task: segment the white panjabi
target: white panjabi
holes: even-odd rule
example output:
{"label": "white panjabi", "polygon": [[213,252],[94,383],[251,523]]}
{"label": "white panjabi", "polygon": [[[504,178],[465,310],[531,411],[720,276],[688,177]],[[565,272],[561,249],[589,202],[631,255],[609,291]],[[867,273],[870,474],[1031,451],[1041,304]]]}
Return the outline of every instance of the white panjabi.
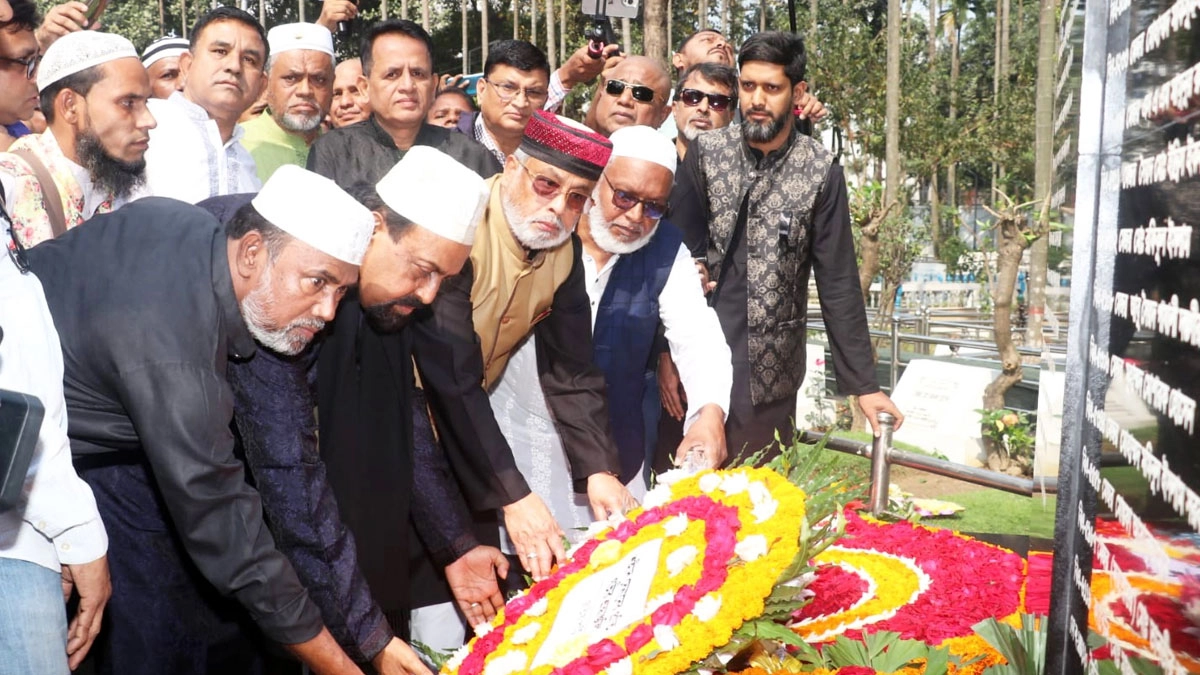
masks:
{"label": "white panjabi", "polygon": [[360,266],[374,229],[374,217],[370,211],[329,179],[294,165],[282,165],[270,178],[251,202],[256,211],[270,223],[316,249],[345,262]]}
{"label": "white panjabi", "polygon": [[83,30],[70,33],[56,40],[46,51],[37,71],[37,85],[39,93],[56,82],[92,67],[123,58],[140,59],[135,47],[129,40],[118,35],[90,30]]}
{"label": "white panjabi", "polygon": [[323,26],[311,23],[289,23],[275,26],[268,31],[267,38],[270,56],[274,56],[291,50],[310,50],[323,52],[334,58],[334,51],[332,35],[328,29]]}
{"label": "white panjabi", "polygon": [[394,211],[417,225],[449,240],[467,245],[472,245],[477,226],[483,215],[489,196],[484,180],[473,171],[444,153],[429,146],[416,145],[377,183],[376,189],[383,202]]}
{"label": "white panjabi", "polygon": [[611,134],[609,138],[613,145],[612,158],[623,157],[644,160],[662,166],[675,173],[678,159],[675,144],[655,129],[647,126],[636,125],[621,128]]}

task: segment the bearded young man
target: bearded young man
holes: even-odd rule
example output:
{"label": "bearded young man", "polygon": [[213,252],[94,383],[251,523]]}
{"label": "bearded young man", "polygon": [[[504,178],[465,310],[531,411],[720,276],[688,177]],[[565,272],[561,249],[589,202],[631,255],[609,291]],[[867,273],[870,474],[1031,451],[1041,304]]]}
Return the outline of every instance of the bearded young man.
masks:
{"label": "bearded young man", "polygon": [[98,653],[99,671],[138,675],[256,672],[253,648],[238,621],[242,606],[264,637],[282,645],[317,672],[360,673],[325,628],[320,613],[267,530],[258,493],[248,484],[230,431],[234,405],[227,372],[230,362],[254,357],[255,340],[285,354],[298,354],[333,316],[339,299],[358,280],[358,266],[374,223],[369,212],[325,178],[288,166],[225,228],[201,209],[167,199],[142,199],[28,251],[30,266],[42,282],[53,321],[60,330],[71,447],[80,476],[90,485],[107,529],[113,592]]}
{"label": "bearded young man", "polygon": [[119,36],[82,30],[59,38],[49,49],[38,71],[38,90],[49,127],[41,134],[23,136],[0,157],[0,178],[17,241],[28,247],[62,234],[99,213],[106,213],[127,202],[143,182],[148,133],[156,124],[146,105],[150,92],[148,79],[133,44]]}
{"label": "bearded young man", "polygon": [[[613,154],[593,192],[590,209],[579,224],[584,273],[591,309],[594,362],[605,375],[609,413],[621,463],[621,479],[635,496],[645,492],[646,435],[641,404],[649,386],[644,374],[652,361],[659,322],[665,327],[665,339],[680,366],[687,400],[685,436],[671,454],[695,467],[719,467],[726,457],[724,426],[732,378],[730,354],[714,311],[706,305],[697,270],[678,230],[662,219],[673,182],[676,160],[673,144],[650,126],[622,127],[612,134]],[[520,422],[511,440],[519,467],[573,541],[591,524],[593,514],[569,491],[570,473],[556,425],[537,384],[535,346],[528,341],[513,354],[504,373],[490,394],[498,418]]]}
{"label": "bearded young man", "polygon": [[739,52],[739,103],[744,123],[700,135],[691,143],[671,196],[671,221],[679,225],[694,256],[704,259],[715,287],[710,296],[733,354],[733,388],[726,434],[732,453],[754,452],[773,443],[777,429],[782,439],[791,439],[797,392],[805,371],[805,332],[809,276],[814,270],[839,388],[843,394],[857,395],[859,404],[878,434],[876,412],[895,414],[898,425],[903,417],[877,383],[854,252],[843,170],[817,141],[796,132],[793,110],[806,95],[805,69],[806,57],[802,38],[779,31],[753,34]]}
{"label": "bearded young man", "polygon": [[151,134],[150,147],[146,154],[148,194],[173,198],[193,204],[214,196],[257,191],[261,186],[252,157],[240,141],[245,131],[237,123],[242,114],[259,99],[266,82],[265,66],[269,53],[264,29],[252,15],[235,7],[217,7],[204,14],[191,30],[189,50],[180,57],[181,89],[165,100],[153,99],[149,107],[159,125]]}
{"label": "bearded young man", "polygon": [[[520,444],[519,425],[508,427],[487,397],[520,343],[530,337],[537,344],[538,383],[561,428],[575,492],[585,493],[597,519],[633,506],[635,500],[617,478],[621,465],[609,423],[603,375],[591,361],[590,314],[578,239],[572,235],[611,151],[611,143],[576,123],[539,111],[530,118],[521,147],[507,159],[504,172],[489,181],[490,197],[471,251],[470,263],[459,276],[446,282],[432,308],[432,315],[415,324],[417,365],[444,445],[464,491],[483,527],[490,521],[493,535],[498,514],[507,532],[506,548],[537,581],[547,576],[555,560],[564,561],[562,529],[523,475],[511,449]],[[418,577],[424,601],[414,613],[414,638],[441,646],[461,642],[462,633],[452,631],[453,611],[445,612],[444,582]]]}
{"label": "bearded young man", "polygon": [[284,163],[305,167],[311,145],[320,133],[332,103],[333,67],[334,52],[332,34],[323,26],[307,23],[276,25],[267,34],[270,55],[267,63],[266,112],[241,125],[245,132],[241,142],[254,158],[258,178],[264,182]]}

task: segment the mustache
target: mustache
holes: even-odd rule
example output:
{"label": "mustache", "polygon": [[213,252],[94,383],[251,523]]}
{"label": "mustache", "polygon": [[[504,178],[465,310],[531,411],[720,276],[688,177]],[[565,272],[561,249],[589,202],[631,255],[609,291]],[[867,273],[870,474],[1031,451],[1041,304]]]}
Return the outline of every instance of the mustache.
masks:
{"label": "mustache", "polygon": [[407,307],[417,310],[427,306],[414,295],[408,295],[383,303],[363,307],[363,311],[369,323],[380,332],[387,333],[393,333],[399,331],[411,321],[414,315],[400,315],[391,310],[397,307]]}

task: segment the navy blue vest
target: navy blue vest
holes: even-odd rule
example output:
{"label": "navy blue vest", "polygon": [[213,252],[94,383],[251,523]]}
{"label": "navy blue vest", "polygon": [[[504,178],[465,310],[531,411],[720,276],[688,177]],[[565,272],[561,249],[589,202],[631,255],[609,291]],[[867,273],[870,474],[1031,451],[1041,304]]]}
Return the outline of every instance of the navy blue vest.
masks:
{"label": "navy blue vest", "polygon": [[659,295],[665,286],[682,241],[679,229],[663,220],[650,240],[644,247],[629,255],[622,255],[614,266],[608,284],[597,308],[593,336],[595,363],[605,374],[611,424],[621,460],[621,481],[627,483],[638,475],[645,459],[642,405],[645,386],[644,373],[649,366],[649,361],[659,322]]}

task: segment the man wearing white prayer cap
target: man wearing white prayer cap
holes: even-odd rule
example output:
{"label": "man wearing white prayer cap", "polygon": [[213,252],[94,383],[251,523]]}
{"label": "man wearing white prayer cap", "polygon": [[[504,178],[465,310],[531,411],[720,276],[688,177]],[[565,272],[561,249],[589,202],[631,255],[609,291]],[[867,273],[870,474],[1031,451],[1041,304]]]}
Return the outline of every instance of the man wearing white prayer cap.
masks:
{"label": "man wearing white prayer cap", "polygon": [[90,485],[108,532],[113,594],[101,638],[98,671],[137,675],[250,672],[257,652],[242,627],[248,619],[258,626],[254,633],[283,646],[317,672],[360,673],[325,628],[322,615],[266,527],[260,495],[248,482],[234,448],[230,363],[256,359],[256,342],[288,355],[300,352],[335,314],[337,303],[358,278],[358,268],[373,229],[372,214],[328,180],[291,166],[278,174],[224,226],[202,209],[164,198],[141,199],[28,251],[29,263],[44,287],[51,314],[60,332],[65,364],[64,393],[71,425],[68,433],[80,476]]}
{"label": "man wearing white prayer cap", "polygon": [[334,56],[332,34],[324,26],[310,23],[292,23],[272,27],[267,35],[270,57],[267,62],[266,110],[250,121],[243,123],[245,134],[242,143],[254,158],[259,179],[265,182],[276,169],[285,164],[306,165],[310,145],[320,133],[322,123],[331,108],[333,98]]}
{"label": "man wearing white prayer cap", "polygon": [[144,181],[148,133],[156,124],[146,105],[150,92],[148,78],[132,43],[121,36],[93,31],[80,31],[58,38],[47,51],[36,74],[41,106],[49,127],[43,133],[21,137],[0,156],[0,181],[17,240],[27,247],[59,235],[98,214],[110,211],[127,202]]}
{"label": "man wearing white prayer cap", "polygon": [[[374,585],[375,575],[394,579],[391,585],[408,585],[409,509],[427,525],[421,532],[443,556],[451,578],[477,569],[494,578],[493,565],[504,565],[498,550],[479,546],[471,532],[469,518],[453,508],[463,501],[448,471],[434,462],[436,449],[423,400],[414,389],[410,335],[404,324],[420,305],[431,302],[442,281],[463,269],[486,196],[481,178],[442,152],[418,145],[375,186],[358,185],[350,191],[372,210],[370,235],[357,286],[346,295],[329,330],[323,334],[315,368],[318,400],[312,400],[310,361],[281,357],[270,350],[260,350],[253,360],[230,365],[235,417],[246,464],[263,498],[264,510],[280,548],[290,559],[316,601],[337,639],[352,657],[382,673],[422,671],[416,656],[399,638],[408,604],[394,601],[390,589]],[[203,202],[219,217],[237,210],[238,195]],[[468,606],[493,596],[502,603],[494,583],[463,600]],[[311,411],[319,404],[324,464],[319,456]],[[344,500],[348,490],[368,490],[367,501]],[[387,552],[382,558],[364,553],[363,542]],[[284,166],[276,172],[264,191],[293,167]],[[308,208],[307,200],[293,196],[294,209]],[[340,222],[328,218],[327,230],[336,230]]]}
{"label": "man wearing white prayer cap", "polygon": [[165,99],[181,87],[179,61],[182,54],[188,51],[189,44],[186,38],[167,36],[154,41],[143,51],[142,62],[148,74],[154,98]]}
{"label": "man wearing white prayer cap", "polygon": [[[676,454],[693,466],[716,467],[726,456],[724,424],[732,380],[731,357],[715,313],[706,304],[697,270],[677,228],[662,221],[677,162],[673,143],[651,126],[627,126],[611,133],[612,155],[592,193],[590,210],[580,219],[577,231],[583,244],[582,261],[591,310],[594,364],[605,374],[608,410],[620,460],[620,477],[636,497],[645,493],[644,471],[648,456],[642,401],[649,394],[657,405],[658,392],[647,372],[656,362],[655,338],[661,321],[687,391],[686,435]],[[525,405],[529,438],[512,446],[515,453],[536,455],[517,462],[554,475],[566,472],[567,456],[552,416],[546,406]],[[571,526],[589,522],[590,510],[575,500],[569,485],[553,480],[530,482],[545,500],[570,537],[578,536]],[[491,397],[527,401],[521,394],[534,384],[510,370],[497,383]],[[512,359],[533,358],[526,344]]]}

